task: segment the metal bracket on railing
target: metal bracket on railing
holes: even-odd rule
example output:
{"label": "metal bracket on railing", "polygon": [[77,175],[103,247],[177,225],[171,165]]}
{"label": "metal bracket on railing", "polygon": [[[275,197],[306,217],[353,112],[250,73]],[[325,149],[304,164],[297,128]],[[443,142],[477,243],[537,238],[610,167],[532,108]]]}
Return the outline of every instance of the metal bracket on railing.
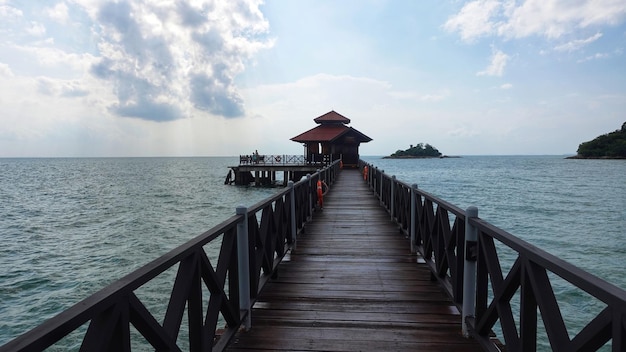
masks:
{"label": "metal bracket on railing", "polygon": [[469,240],[465,242],[465,260],[472,262],[474,262],[477,260],[478,252],[478,242],[476,241],[469,241]]}

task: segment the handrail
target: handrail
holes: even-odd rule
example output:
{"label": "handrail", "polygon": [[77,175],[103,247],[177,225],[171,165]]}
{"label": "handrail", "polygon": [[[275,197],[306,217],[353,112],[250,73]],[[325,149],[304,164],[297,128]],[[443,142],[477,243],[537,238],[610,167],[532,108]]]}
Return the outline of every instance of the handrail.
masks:
{"label": "handrail", "polygon": [[338,161],[336,160],[332,160],[332,155],[326,154],[315,154],[308,157],[304,155],[268,154],[254,154],[250,155],[239,155],[239,161],[240,165],[308,165],[312,164],[317,165],[328,165],[332,162]]}
{"label": "handrail", "polygon": [[[131,324],[155,350],[222,351],[241,326],[249,319],[251,307],[241,306],[240,301],[253,303],[266,282],[276,273],[277,267],[289,250],[295,247],[298,235],[303,229],[305,223],[311,220],[317,197],[314,185],[320,178],[330,185],[334,182],[340,171],[340,162],[336,161],[319,171],[295,183],[290,182],[290,187],[244,210],[242,214],[235,215],[193,239],[109,285],[40,325],[0,347],[0,352],[17,351],[41,351],[51,346],[88,323],[88,327],[82,339],[80,351],[94,351],[105,350],[128,351],[132,349],[130,331]],[[177,264],[178,268],[171,292],[162,323],[149,311],[134,291]],[[221,240],[218,262],[212,263],[203,246]],[[239,241],[237,237],[247,239],[248,271],[240,264],[245,262],[238,254],[237,247],[246,244]],[[179,342],[179,335],[185,329],[189,339]],[[218,328],[220,314],[227,325],[224,329]],[[247,233],[238,233],[244,226],[240,226],[247,218]],[[248,298],[241,294],[243,286],[249,286]],[[182,326],[186,309],[188,326]],[[203,287],[211,294],[203,298]],[[247,277],[240,277],[240,272],[246,273]]]}
{"label": "handrail", "polygon": [[[411,239],[409,245],[413,252],[417,252],[430,269],[432,274],[442,285],[447,294],[462,312],[464,332],[467,336],[476,339],[486,351],[499,351],[502,338],[507,351],[537,351],[538,309],[551,349],[559,351],[595,351],[610,341],[613,351],[626,351],[626,291],[524,241],[476,216],[469,215],[472,207],[465,211],[418,188],[395,179],[372,165],[360,160],[359,169],[369,168],[364,174],[365,180],[403,233]],[[549,274],[554,274],[607,306],[591,320],[573,338],[569,336],[565,321],[561,314],[558,303],[560,297],[554,292]],[[509,248],[517,255],[507,274],[502,271],[503,263],[498,256],[498,248],[503,246]],[[503,336],[494,339],[492,331],[499,320]],[[465,241],[474,230],[478,238],[475,242]],[[464,278],[464,272],[471,267],[475,268],[474,274]],[[463,295],[467,295],[472,305],[466,308]],[[518,296],[521,304],[511,304]]]}

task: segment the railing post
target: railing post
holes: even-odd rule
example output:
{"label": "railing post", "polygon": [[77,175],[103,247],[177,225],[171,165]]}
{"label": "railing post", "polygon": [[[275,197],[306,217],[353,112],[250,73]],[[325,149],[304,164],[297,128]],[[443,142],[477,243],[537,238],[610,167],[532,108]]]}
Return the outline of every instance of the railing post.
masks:
{"label": "railing post", "polygon": [[411,190],[410,194],[411,198],[410,213],[411,211],[410,218],[410,245],[412,254],[416,253],[416,242],[415,244],[416,236],[416,215],[415,217],[416,209],[416,199],[415,199],[418,187],[416,183],[411,185]]}
{"label": "railing post", "polygon": [[464,337],[469,337],[469,329],[467,325],[466,318],[475,316],[476,296],[476,272],[478,248],[478,242],[477,229],[470,224],[470,218],[478,218],[478,208],[471,206],[466,209],[465,216],[465,254],[463,284],[462,328],[462,332]]}
{"label": "railing post", "polygon": [[330,183],[329,176],[331,165],[329,164],[325,167],[324,172],[324,181],[328,183]]}
{"label": "railing post", "polygon": [[384,170],[380,170],[380,177],[379,194],[380,204],[383,205],[384,205],[383,196],[383,186]]}
{"label": "railing post", "polygon": [[391,179],[390,192],[390,211],[391,221],[395,220],[394,219],[394,193],[396,177],[395,175],[392,175]]}
{"label": "railing post", "polygon": [[[307,214],[312,214],[313,204],[312,205],[311,186],[311,175],[309,174],[306,175],[308,182],[308,193],[307,191],[308,197],[308,210]],[[307,215],[307,220],[309,220],[309,218]]]}
{"label": "railing post", "polygon": [[368,176],[370,180],[370,188],[375,196],[377,196],[376,191],[376,183],[375,176],[373,175],[378,175],[378,167],[373,167],[369,172]]}
{"label": "railing post", "polygon": [[291,235],[292,249],[296,249],[296,222],[295,199],[295,194],[294,183],[291,179],[289,182],[288,180],[288,186],[290,190],[290,207],[291,229]]}
{"label": "railing post", "polygon": [[237,243],[238,269],[239,301],[240,311],[244,311],[247,312],[246,317],[242,323],[244,330],[246,331],[250,330],[251,326],[250,292],[249,252],[248,239],[248,223],[247,208],[243,206],[238,206],[236,209],[236,215],[243,215],[242,221],[237,224]]}

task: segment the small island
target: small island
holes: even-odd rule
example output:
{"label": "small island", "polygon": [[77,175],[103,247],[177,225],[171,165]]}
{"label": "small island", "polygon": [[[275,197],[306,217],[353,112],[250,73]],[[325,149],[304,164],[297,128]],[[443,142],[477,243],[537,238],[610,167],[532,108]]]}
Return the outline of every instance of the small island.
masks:
{"label": "small island", "polygon": [[599,136],[592,140],[580,144],[576,156],[568,157],[568,159],[626,159],[626,121],[621,125],[621,129]]}
{"label": "small island", "polygon": [[389,156],[383,157],[386,158],[392,159],[411,158],[439,158],[443,157],[441,153],[434,147],[427,143],[419,143],[415,146],[411,145],[407,150],[399,150]]}

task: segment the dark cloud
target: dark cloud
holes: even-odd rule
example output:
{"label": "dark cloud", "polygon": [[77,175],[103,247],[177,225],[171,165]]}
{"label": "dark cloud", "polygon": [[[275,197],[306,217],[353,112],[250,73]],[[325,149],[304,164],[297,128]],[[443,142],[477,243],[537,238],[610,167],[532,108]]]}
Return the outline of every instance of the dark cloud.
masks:
{"label": "dark cloud", "polygon": [[37,82],[37,89],[38,93],[45,95],[51,96],[55,95],[55,90],[53,84],[50,80],[42,79],[38,79]]}
{"label": "dark cloud", "polygon": [[110,111],[120,116],[127,117],[134,117],[142,119],[160,122],[169,121],[184,117],[179,108],[171,104],[157,101],[157,97],[165,91],[162,88],[151,83],[148,79],[127,73],[123,71],[117,71],[111,68],[112,62],[109,60],[104,60],[91,68],[93,74],[102,78],[109,79],[116,83],[115,90],[119,103],[110,107]]}
{"label": "dark cloud", "polygon": [[99,19],[101,24],[111,26],[119,37],[119,41],[114,39],[111,41],[117,41],[121,46],[128,59],[136,59],[140,65],[151,65],[159,69],[160,73],[167,74],[167,69],[171,67],[173,59],[170,50],[169,45],[164,38],[147,34],[141,32],[141,28],[135,18],[131,17],[131,8],[128,2],[120,2],[118,3],[108,3],[104,4],[99,13]]}
{"label": "dark cloud", "polygon": [[219,53],[223,50],[224,46],[224,39],[221,33],[214,29],[203,32],[194,32],[192,36],[195,42],[201,45],[208,55]]}
{"label": "dark cloud", "polygon": [[211,8],[206,7],[202,9],[197,9],[192,7],[185,1],[180,1],[177,6],[180,17],[184,25],[192,27],[196,27],[201,25],[207,21],[207,13],[211,11]]}
{"label": "dark cloud", "polygon": [[90,72],[97,77],[103,79],[108,79],[114,77],[115,73],[111,67],[112,65],[112,61],[105,58],[90,67]]}
{"label": "dark cloud", "polygon": [[123,105],[117,105],[110,108],[112,112],[120,116],[138,118],[151,121],[160,122],[172,121],[181,118],[181,111],[176,107],[169,104],[144,100],[137,103],[131,103]]}
{"label": "dark cloud", "polygon": [[114,27],[113,28],[123,37],[122,42],[126,48],[133,49],[133,47],[127,44],[131,44],[141,42],[141,31],[136,21],[131,16],[132,10],[129,3],[125,1],[120,2],[110,2],[103,5],[98,13],[98,19],[102,25]]}
{"label": "dark cloud", "polygon": [[91,73],[101,79],[110,80],[113,84],[119,103],[109,109],[120,116],[157,121],[170,121],[181,117],[180,110],[169,104],[156,101],[157,97],[168,92],[152,82],[148,76],[169,77],[173,60],[167,43],[163,38],[144,35],[136,19],[131,16],[132,9],[129,3],[123,1],[115,3],[107,3],[102,6],[98,14],[98,18],[105,31],[112,30],[112,34],[106,35],[107,44],[116,46],[123,58],[104,57],[90,68]]}
{"label": "dark cloud", "polygon": [[181,111],[193,111],[193,108],[228,118],[244,116],[244,105],[234,83],[234,77],[243,71],[245,61],[263,46],[257,28],[265,28],[265,20],[260,12],[256,1],[240,0],[246,4],[208,1],[196,6],[182,0],[168,5],[155,5],[149,0],[121,1],[104,3],[97,13],[100,59],[90,69],[91,74],[99,79],[111,82],[117,99],[110,107],[110,111],[120,116],[137,118],[155,121],[168,121],[187,117]]}
{"label": "dark cloud", "polygon": [[201,110],[205,110],[215,114],[230,118],[242,116],[244,113],[243,102],[240,96],[235,92],[229,92],[221,87],[219,81],[214,78],[200,74],[194,76],[191,80],[191,87],[192,91],[191,98],[195,107]]}

